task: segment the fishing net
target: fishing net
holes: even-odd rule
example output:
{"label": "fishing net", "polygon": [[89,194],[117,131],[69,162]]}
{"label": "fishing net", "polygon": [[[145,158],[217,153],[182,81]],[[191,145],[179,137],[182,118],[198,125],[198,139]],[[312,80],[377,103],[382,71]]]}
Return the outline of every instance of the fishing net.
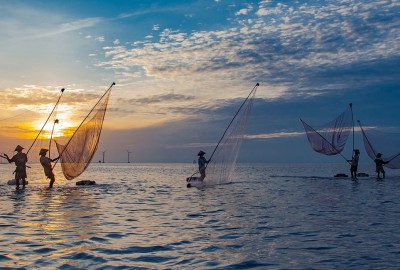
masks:
{"label": "fishing net", "polygon": [[206,167],[206,177],[204,180],[205,184],[221,184],[231,182],[235,169],[236,162],[239,152],[242,140],[243,140],[245,133],[249,116],[251,111],[256,91],[256,87],[255,87],[240,108],[228,127],[219,143],[211,156],[211,160]]}
{"label": "fishing net", "polygon": [[69,139],[67,143],[65,144],[60,143],[59,140],[54,140],[60,157],[60,161],[63,173],[66,179],[71,180],[82,174],[89,165],[97,149],[109,98],[111,86],[89,113],[75,132]]}
{"label": "fishing net", "polygon": [[375,160],[377,154],[380,153],[382,154],[382,159],[385,161],[391,161],[384,166],[394,169],[400,169],[400,133],[393,133],[383,132],[376,129],[365,129],[361,128],[362,130],[364,145],[366,151],[369,157],[373,160]]}
{"label": "fishing net", "polygon": [[334,155],[340,154],[343,150],[346,144],[349,135],[353,127],[353,123],[352,108],[351,103],[348,108],[342,113],[337,117],[328,123],[322,126],[312,127],[300,119],[304,127],[309,143],[313,150],[319,153],[324,154],[329,156]]}

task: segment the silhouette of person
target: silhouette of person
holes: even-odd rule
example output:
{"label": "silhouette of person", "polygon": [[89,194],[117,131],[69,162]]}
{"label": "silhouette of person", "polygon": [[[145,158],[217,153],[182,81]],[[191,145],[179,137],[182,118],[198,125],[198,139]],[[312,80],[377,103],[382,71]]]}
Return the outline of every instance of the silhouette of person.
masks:
{"label": "silhouette of person", "polygon": [[354,154],[351,160],[348,160],[348,163],[349,161],[351,166],[350,168],[351,176],[353,179],[357,179],[357,174],[358,166],[360,151],[358,149],[354,149]]}
{"label": "silhouette of person", "polygon": [[26,165],[27,160],[28,162],[28,158],[26,154],[21,151],[25,148],[21,147],[23,146],[17,145],[14,151],[18,152],[10,159],[7,154],[3,154],[8,161],[10,163],[14,162],[16,166],[16,168],[14,172],[15,174],[16,185],[16,189],[19,189],[19,180],[22,180],[23,188],[24,190],[26,182],[25,179],[27,178]]}
{"label": "silhouette of person", "polygon": [[381,178],[380,175],[382,172],[382,178],[385,178],[385,172],[383,166],[385,164],[389,163],[389,161],[383,161],[381,153],[378,153],[374,161],[376,165],[376,170],[377,176],[379,179]]}
{"label": "silhouette of person", "polygon": [[42,148],[39,153],[40,157],[40,162],[43,167],[44,171],[46,177],[50,179],[49,188],[52,188],[55,181],[55,177],[53,172],[52,169],[53,169],[51,163],[59,159],[59,157],[55,158],[56,159],[51,159],[48,157],[46,157],[46,153],[48,152],[48,149],[46,149]]}
{"label": "silhouette of person", "polygon": [[204,151],[200,150],[198,154],[199,158],[198,157],[198,161],[200,176],[200,181],[203,181],[206,176],[206,167],[210,160],[207,161],[204,156],[206,153]]}

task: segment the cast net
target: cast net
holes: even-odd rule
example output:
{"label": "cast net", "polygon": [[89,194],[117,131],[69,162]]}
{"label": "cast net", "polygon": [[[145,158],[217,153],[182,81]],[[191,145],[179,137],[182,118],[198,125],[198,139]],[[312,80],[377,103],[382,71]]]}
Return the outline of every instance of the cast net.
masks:
{"label": "cast net", "polygon": [[375,160],[377,154],[380,153],[382,154],[382,159],[385,161],[390,161],[385,166],[392,169],[400,169],[400,133],[388,132],[382,132],[375,128],[362,128],[360,123],[363,136],[363,140],[365,149],[369,157],[373,160]]}
{"label": "cast net", "polygon": [[206,168],[206,176],[204,180],[205,184],[209,185],[220,184],[231,182],[235,169],[236,162],[242,141],[244,137],[247,126],[248,119],[251,112],[252,107],[258,84],[252,89],[249,95],[240,107],[236,114],[231,121],[214,151],[209,158],[211,159]]}
{"label": "cast net", "polygon": [[60,158],[60,161],[63,173],[66,179],[71,180],[77,177],[83,173],[89,165],[97,149],[105,115],[110,94],[113,83],[109,89],[105,93],[96,104],[70,138],[66,144],[61,144],[60,140],[67,141],[64,139],[53,140],[55,141]]}
{"label": "cast net", "polygon": [[312,127],[300,119],[303,125],[309,142],[312,149],[317,152],[323,154],[330,156],[340,154],[343,150],[345,146],[350,133],[353,127],[353,122],[352,105],[349,103],[349,107],[342,113],[334,119],[326,124],[320,126]]}

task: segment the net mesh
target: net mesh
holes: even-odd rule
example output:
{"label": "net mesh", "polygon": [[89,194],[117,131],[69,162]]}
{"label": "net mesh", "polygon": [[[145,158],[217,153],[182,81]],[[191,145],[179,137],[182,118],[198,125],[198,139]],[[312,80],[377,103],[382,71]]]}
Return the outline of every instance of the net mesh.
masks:
{"label": "net mesh", "polygon": [[400,133],[393,133],[383,132],[376,129],[362,129],[364,146],[367,153],[369,157],[374,161],[376,157],[376,154],[381,153],[383,161],[391,161],[384,166],[394,169],[400,169]]}
{"label": "net mesh", "polygon": [[71,180],[82,174],[89,165],[97,149],[100,136],[110,93],[110,88],[106,94],[102,98],[95,106],[80,126],[75,132],[66,144],[59,143],[59,140],[54,140],[60,157],[60,161],[63,173],[66,179]]}
{"label": "net mesh", "polygon": [[234,174],[236,162],[242,141],[244,137],[249,116],[250,115],[256,91],[256,87],[249,96],[249,97],[241,107],[238,113],[225,133],[225,135],[220,142],[211,159],[206,168],[206,177],[204,180],[204,184],[222,184],[231,182]]}
{"label": "net mesh", "polygon": [[350,104],[348,108],[336,118],[326,124],[314,128],[309,125],[302,120],[301,121],[304,127],[309,143],[313,150],[319,153],[324,154],[329,156],[334,155],[340,154],[343,150],[345,146],[350,133],[353,127],[352,109]]}

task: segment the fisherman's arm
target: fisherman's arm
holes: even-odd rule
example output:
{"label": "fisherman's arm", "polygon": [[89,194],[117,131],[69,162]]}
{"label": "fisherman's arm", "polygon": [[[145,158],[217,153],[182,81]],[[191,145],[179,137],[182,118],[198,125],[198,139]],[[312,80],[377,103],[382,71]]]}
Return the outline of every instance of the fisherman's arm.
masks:
{"label": "fisherman's arm", "polygon": [[6,160],[10,163],[14,161],[13,160],[9,158],[9,157],[5,152],[4,155],[2,157],[6,159],[8,159]]}

